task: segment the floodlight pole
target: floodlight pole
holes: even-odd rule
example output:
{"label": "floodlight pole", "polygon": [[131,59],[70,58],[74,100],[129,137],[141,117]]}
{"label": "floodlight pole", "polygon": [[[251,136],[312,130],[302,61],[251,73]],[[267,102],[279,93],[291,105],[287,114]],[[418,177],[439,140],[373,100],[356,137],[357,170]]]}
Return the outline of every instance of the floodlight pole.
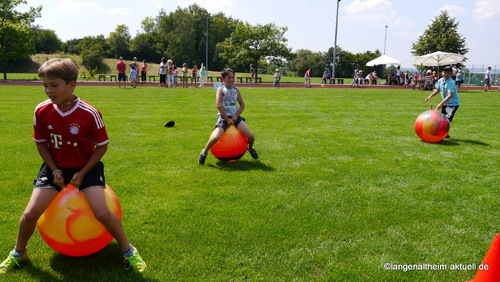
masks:
{"label": "floodlight pole", "polygon": [[208,27],[209,19],[207,16],[207,22],[206,39],[206,59],[205,70],[207,73],[208,69],[208,37],[209,31]]}
{"label": "floodlight pole", "polygon": [[385,33],[384,48],[384,56],[386,52],[386,46],[387,32],[388,25],[385,25],[386,30]]}
{"label": "floodlight pole", "polygon": [[337,40],[338,21],[338,16],[339,4],[341,0],[338,0],[337,2],[336,19],[335,33],[334,50],[333,56],[332,73],[332,78],[335,79],[335,72],[336,58]]}

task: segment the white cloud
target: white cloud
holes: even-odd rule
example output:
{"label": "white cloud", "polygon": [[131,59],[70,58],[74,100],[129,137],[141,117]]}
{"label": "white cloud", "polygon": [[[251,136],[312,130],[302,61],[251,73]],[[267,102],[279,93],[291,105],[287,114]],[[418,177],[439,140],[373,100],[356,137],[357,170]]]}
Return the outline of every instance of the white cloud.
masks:
{"label": "white cloud", "polygon": [[56,8],[65,12],[79,12],[83,10],[90,11],[103,11],[103,8],[91,1],[77,1],[65,0],[57,4]]}
{"label": "white cloud", "polygon": [[396,32],[395,35],[397,37],[406,37],[410,35],[410,30],[404,30],[406,31]]}
{"label": "white cloud", "polygon": [[153,0],[151,4],[152,6],[153,7],[158,10],[162,8],[163,8],[163,6],[162,1],[157,0]]}
{"label": "white cloud", "polygon": [[478,0],[475,4],[476,7],[473,9],[474,19],[479,22],[484,21],[495,19],[500,16],[500,2],[497,0]]}
{"label": "white cloud", "polygon": [[414,21],[408,17],[403,17],[405,18],[396,18],[394,21],[393,25],[397,27],[406,26],[412,26],[414,25]]}
{"label": "white cloud", "polygon": [[436,11],[435,14],[440,14],[442,10],[443,11],[448,11],[450,17],[454,18],[458,17],[467,13],[467,9],[464,8],[464,7],[453,5],[445,5]]}
{"label": "white cloud", "polygon": [[109,10],[109,13],[113,15],[121,15],[125,16],[133,14],[132,13],[132,11],[128,8],[114,8]]}
{"label": "white cloud", "polygon": [[356,0],[348,5],[343,7],[343,9],[347,15],[349,19],[360,21],[366,24],[370,24],[383,25],[390,23],[392,23],[396,15],[396,11],[392,10],[393,5],[390,1],[386,0]]}

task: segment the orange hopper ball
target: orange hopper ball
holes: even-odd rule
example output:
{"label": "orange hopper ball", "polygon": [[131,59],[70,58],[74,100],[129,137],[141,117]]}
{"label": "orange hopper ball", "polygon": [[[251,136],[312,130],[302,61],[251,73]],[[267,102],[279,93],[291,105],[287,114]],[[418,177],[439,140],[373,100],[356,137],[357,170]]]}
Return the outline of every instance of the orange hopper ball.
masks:
{"label": "orange hopper ball", "polygon": [[248,144],[248,140],[235,126],[231,125],[222,136],[220,139],[210,150],[214,156],[218,159],[222,161],[228,162],[232,162],[237,160],[241,158],[245,153],[247,149]]}
{"label": "orange hopper ball", "polygon": [[450,123],[446,116],[440,112],[434,110],[430,110],[423,113],[418,116],[415,122],[415,131],[418,136],[424,141],[433,143],[438,142],[444,139],[448,134],[450,127]]}
{"label": "orange hopper ball", "polygon": [[[44,241],[54,250],[64,255],[71,256],[86,256],[98,252],[109,244],[113,238],[99,221],[95,217],[83,193],[69,183],[66,188],[61,191],[38,220],[37,225],[40,233]],[[122,215],[121,207],[118,198],[112,189],[106,184],[105,195],[107,204],[111,211],[121,219]]]}

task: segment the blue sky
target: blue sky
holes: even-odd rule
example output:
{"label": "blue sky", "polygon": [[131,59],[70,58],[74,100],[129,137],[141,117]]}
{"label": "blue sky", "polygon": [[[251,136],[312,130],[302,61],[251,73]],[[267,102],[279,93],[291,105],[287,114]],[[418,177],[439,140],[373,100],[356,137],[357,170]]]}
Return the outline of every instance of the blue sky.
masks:
{"label": "blue sky", "polygon": [[[146,17],[156,17],[161,8],[168,12],[174,11],[178,7],[186,7],[196,2],[211,13],[223,12],[228,16],[253,24],[274,22],[277,26],[287,26],[288,30],[285,35],[288,40],[288,44],[293,50],[306,49],[325,52],[334,44],[336,7],[335,0],[205,0],[109,0],[105,1],[91,0],[27,0],[29,6],[43,5],[42,17],[35,22],[44,28],[54,30],[63,41],[86,36],[103,34],[107,37],[120,24],[127,25],[133,37],[140,29],[140,22]],[[465,55],[469,60],[465,63],[470,69],[473,64],[476,70],[489,66],[500,70],[500,37],[496,28],[500,27],[500,0],[456,0],[452,1],[432,0],[342,0],[340,4],[337,43],[343,49],[354,53],[379,50],[383,53],[386,42],[386,54],[402,61],[402,66],[408,68],[412,67],[411,46],[441,11],[446,10],[459,21],[459,33],[466,37],[469,53]],[[19,10],[25,9],[27,5],[21,5]],[[387,25],[387,41],[384,40]]]}

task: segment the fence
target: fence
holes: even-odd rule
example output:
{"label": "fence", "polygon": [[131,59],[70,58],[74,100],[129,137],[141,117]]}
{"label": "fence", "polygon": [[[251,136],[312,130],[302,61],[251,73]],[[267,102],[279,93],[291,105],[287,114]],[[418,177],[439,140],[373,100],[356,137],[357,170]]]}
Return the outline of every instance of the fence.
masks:
{"label": "fence", "polygon": [[[466,68],[462,70],[463,75],[464,83],[465,84],[480,86],[484,86],[485,73],[486,71],[489,66],[487,66],[483,65],[479,67],[479,66],[472,65],[470,69]],[[495,65],[490,67],[492,67],[492,68],[491,72],[493,77],[491,84],[494,85],[499,85],[499,83],[496,79],[500,78],[500,74],[497,73],[497,66]]]}

